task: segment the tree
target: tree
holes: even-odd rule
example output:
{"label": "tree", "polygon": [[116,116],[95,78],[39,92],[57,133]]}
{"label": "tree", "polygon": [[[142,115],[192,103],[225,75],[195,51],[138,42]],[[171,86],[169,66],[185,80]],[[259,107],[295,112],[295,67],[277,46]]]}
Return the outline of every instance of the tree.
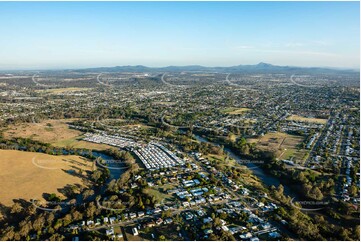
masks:
{"label": "tree", "polygon": [[107,190],[109,192],[116,192],[118,191],[118,187],[117,182],[115,179],[113,179],[108,183]]}
{"label": "tree", "polygon": [[12,225],[11,227],[3,228],[4,230],[2,234],[1,233],[2,237],[0,237],[1,240],[4,241],[13,240],[15,235],[14,228]]}
{"label": "tree", "polygon": [[85,213],[86,211],[86,215],[88,218],[92,218],[93,217],[95,212],[97,209],[94,203],[95,202],[93,202],[89,203],[89,206],[87,207]]}
{"label": "tree", "polygon": [[145,208],[141,197],[139,197],[138,206],[139,208],[144,209]]}
{"label": "tree", "polygon": [[250,149],[248,145],[247,144],[241,147],[241,152],[245,155],[249,155],[250,153]]}
{"label": "tree", "polygon": [[22,207],[20,203],[16,202],[12,205],[10,213],[12,214],[21,212],[23,208]]}
{"label": "tree", "polygon": [[61,219],[57,219],[53,227],[54,227],[55,230],[57,230],[61,227],[63,226],[62,220]]}
{"label": "tree", "polygon": [[287,213],[287,212],[283,207],[279,207],[277,210],[277,213],[282,217],[286,217]]}
{"label": "tree", "polygon": [[48,200],[51,201],[60,202],[61,200],[55,193],[51,193],[53,194],[50,194]]}
{"label": "tree", "polygon": [[94,191],[90,189],[86,189],[86,191],[85,189],[82,195],[84,201],[85,200],[89,198],[90,196],[94,195]]}
{"label": "tree", "polygon": [[72,210],[72,212],[71,213],[74,220],[81,220],[83,218],[83,214],[76,210]]}
{"label": "tree", "polygon": [[34,215],[36,212],[37,208],[32,204],[30,205],[26,208],[26,214],[30,215]]}
{"label": "tree", "polygon": [[52,235],[49,239],[51,241],[59,241],[64,240],[65,237],[62,235],[56,233]]}
{"label": "tree", "polygon": [[220,218],[224,220],[225,219],[227,218],[227,213],[223,212],[219,215]]}
{"label": "tree", "polygon": [[356,225],[358,226],[355,226],[354,231],[353,235],[354,233],[354,238],[359,239],[360,237],[360,225]]}
{"label": "tree", "polygon": [[49,227],[48,230],[49,235],[50,234],[54,234],[55,230],[54,231],[53,227]]}
{"label": "tree", "polygon": [[173,219],[173,221],[175,224],[182,225],[183,223],[183,219],[182,218],[178,213]]}
{"label": "tree", "polygon": [[284,192],[284,188],[282,184],[280,184],[277,189],[277,191],[279,194],[283,194]]}
{"label": "tree", "polygon": [[171,217],[171,211],[169,210],[165,211],[163,211],[161,215],[161,216],[163,219],[169,217]]}
{"label": "tree", "polygon": [[218,236],[214,234],[210,234],[209,239],[211,241],[219,241],[220,240]]}
{"label": "tree", "polygon": [[45,218],[42,216],[40,216],[36,218],[33,223],[32,227],[33,227],[35,231],[41,231],[41,229],[44,225],[45,221]]}
{"label": "tree", "polygon": [[63,226],[67,226],[68,225],[72,222],[72,218],[71,214],[66,214],[63,219]]}
{"label": "tree", "polygon": [[26,219],[26,220],[21,221],[19,225],[20,228],[19,233],[21,237],[26,237],[26,234],[27,236],[32,228],[32,225],[30,221]]}
{"label": "tree", "polygon": [[351,240],[349,236],[350,235],[350,231],[349,230],[345,228],[341,228],[341,232],[340,235],[343,241],[344,240]]}
{"label": "tree", "polygon": [[350,194],[352,197],[356,197],[358,193],[358,191],[357,186],[353,185],[351,185],[350,190]]}
{"label": "tree", "polygon": [[100,179],[102,175],[102,172],[99,170],[95,170],[91,176],[91,177],[94,181],[95,183],[99,183],[98,182]]}
{"label": "tree", "polygon": [[315,199],[317,200],[321,200],[323,199],[323,195],[319,188],[315,186],[313,186],[310,191],[309,194],[310,197]]}
{"label": "tree", "polygon": [[222,225],[221,219],[217,217],[216,217],[213,222],[213,225],[216,227],[218,227]]}
{"label": "tree", "polygon": [[55,217],[54,213],[49,213],[49,214],[46,220],[49,226],[51,226],[53,221],[54,221]]}

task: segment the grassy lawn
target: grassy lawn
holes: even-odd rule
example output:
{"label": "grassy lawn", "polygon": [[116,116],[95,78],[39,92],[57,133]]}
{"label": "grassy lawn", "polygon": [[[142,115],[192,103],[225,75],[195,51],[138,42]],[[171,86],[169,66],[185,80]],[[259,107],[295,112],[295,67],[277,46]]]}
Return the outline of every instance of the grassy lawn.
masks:
{"label": "grassy lawn", "polygon": [[282,153],[279,158],[279,159],[283,160],[287,160],[291,159],[292,156],[293,158],[295,150],[293,149],[288,149],[283,152]]}
{"label": "grassy lawn", "polygon": [[304,137],[300,136],[287,134],[287,133],[276,132],[274,133],[268,133],[262,137],[258,139],[249,139],[248,142],[255,143],[257,148],[261,150],[264,150],[276,152],[278,158],[282,160],[289,159],[293,157],[292,161],[297,161],[303,163],[304,160],[309,151],[304,149],[298,149],[298,145],[303,142]]}
{"label": "grassy lawn", "polygon": [[238,108],[230,107],[232,108],[227,108],[221,111],[224,113],[230,114],[232,115],[236,115],[241,114],[247,111],[248,111],[252,110],[248,108]]}
{"label": "grassy lawn", "polygon": [[292,157],[292,160],[297,161],[303,161],[305,156],[306,156],[307,150],[299,150],[299,151],[296,149],[288,149],[283,152],[283,154],[278,158],[281,160],[290,160]]}
{"label": "grassy lawn", "polygon": [[210,154],[206,155],[208,156],[204,156],[210,161],[215,161],[222,167],[229,167],[227,168],[234,167],[238,167],[244,169],[247,167],[239,165],[235,160],[230,158],[226,161],[226,156]]}
{"label": "grassy lawn", "polygon": [[[120,226],[115,226],[113,227],[114,229],[114,233],[117,234],[123,234],[122,230]],[[124,234],[122,238],[117,238],[114,240],[119,241],[124,241]]]}
{"label": "grassy lawn", "polygon": [[[138,230],[139,235],[135,236],[132,234],[132,230],[133,226],[129,226],[124,228],[126,232],[127,239],[130,241],[136,241],[155,240],[159,240],[160,236],[163,235],[167,241],[177,241],[182,240],[182,238],[178,236],[180,232],[177,232],[177,226],[173,224],[166,225],[162,224],[162,225],[150,228],[149,228]],[[152,235],[153,233],[154,237],[153,239]]]}
{"label": "grassy lawn", "polygon": [[312,123],[325,124],[327,123],[327,119],[313,118],[309,118],[296,115],[291,115],[291,116],[286,119],[288,120],[302,122]]}
{"label": "grassy lawn", "polygon": [[144,124],[130,124],[122,126],[126,128],[128,127],[131,128],[136,128],[143,129],[147,130],[146,129],[154,128],[152,126],[148,126]]}
{"label": "grassy lawn", "polygon": [[210,161],[223,161],[225,160],[225,156],[221,155],[211,154],[209,154],[204,157]]}
{"label": "grassy lawn", "polygon": [[71,87],[67,88],[61,88],[49,89],[36,91],[39,92],[44,93],[59,94],[67,92],[83,91],[87,91],[93,89],[91,88],[86,88],[74,87]]}
{"label": "grassy lawn", "polygon": [[160,201],[164,201],[164,202],[173,200],[173,196],[171,195],[166,193],[166,190],[173,189],[174,187],[174,186],[170,184],[165,184],[167,185],[164,185],[156,187],[149,187],[145,189],[145,193],[147,193],[147,194],[155,197],[157,201],[162,202]]}
{"label": "grassy lawn", "polygon": [[208,155],[204,157],[210,161],[216,161],[221,167],[221,169],[226,168],[236,167],[241,169],[242,175],[239,179],[240,182],[245,186],[251,188],[253,187],[262,188],[262,184],[259,181],[256,176],[253,175],[250,171],[251,171],[247,166],[238,164],[234,159],[229,158],[227,162],[225,160],[226,157],[221,155],[208,154]]}
{"label": "grassy lawn", "polygon": [[[124,230],[126,234],[125,237],[126,235],[127,240],[132,241],[142,241],[147,240],[144,237],[144,233],[142,233],[139,229],[138,232],[139,234],[135,236],[134,236],[132,232],[132,228],[136,226],[126,226],[128,227],[124,227]],[[124,238],[124,233],[123,236]]]}
{"label": "grassy lawn", "polygon": [[155,240],[153,239],[152,239],[151,234],[154,234],[156,240],[158,240],[161,235],[165,236],[166,240],[171,241],[178,241],[184,239],[180,237],[179,236],[179,232],[177,232],[177,225],[173,224],[165,225],[164,224],[159,227],[153,227],[149,232],[146,238],[146,239],[151,240]]}

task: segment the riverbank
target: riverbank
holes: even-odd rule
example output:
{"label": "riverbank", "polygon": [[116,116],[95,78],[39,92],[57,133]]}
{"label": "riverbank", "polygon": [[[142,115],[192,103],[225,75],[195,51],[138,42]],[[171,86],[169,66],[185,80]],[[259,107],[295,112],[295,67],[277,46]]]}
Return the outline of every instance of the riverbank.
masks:
{"label": "riverbank", "polygon": [[[238,155],[228,147],[225,147],[224,150],[229,156],[231,158],[244,165],[248,167],[256,177],[258,177],[261,182],[269,187],[272,186],[278,187],[281,183],[284,188],[284,194],[288,196],[293,197],[297,200],[300,196],[297,192],[293,191],[293,189],[287,184],[276,178],[270,174],[266,173],[262,168],[255,163],[249,162],[245,160]],[[194,134],[193,136],[199,141],[202,142],[207,142],[217,146],[221,146],[219,144],[199,135]]]}

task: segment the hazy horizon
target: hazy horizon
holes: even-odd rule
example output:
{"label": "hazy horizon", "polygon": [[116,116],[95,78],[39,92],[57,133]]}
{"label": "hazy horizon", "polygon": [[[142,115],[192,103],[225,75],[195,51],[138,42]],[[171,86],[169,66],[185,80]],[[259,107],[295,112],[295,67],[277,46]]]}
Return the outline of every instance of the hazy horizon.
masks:
{"label": "hazy horizon", "polygon": [[96,65],[92,66],[76,67],[70,68],[72,67],[56,68],[29,68],[7,69],[0,69],[1,72],[12,71],[48,71],[75,70],[79,69],[79,70],[83,69],[102,68],[124,67],[129,66],[142,66],[152,68],[164,68],[174,66],[179,67],[196,66],[200,66],[210,68],[224,67],[224,68],[243,65],[245,66],[250,65],[250,66],[255,65],[257,65],[261,63],[269,64],[274,66],[289,67],[311,68],[321,68],[339,70],[345,70],[360,71],[360,67],[351,68],[353,67],[341,67],[319,66],[307,66],[285,65],[275,65],[271,63],[267,63],[260,61],[262,62],[256,63],[241,64],[237,65],[225,66],[220,65],[216,66],[211,66],[194,64],[190,65],[175,65],[153,66],[140,64],[128,65],[118,65],[108,66]]}

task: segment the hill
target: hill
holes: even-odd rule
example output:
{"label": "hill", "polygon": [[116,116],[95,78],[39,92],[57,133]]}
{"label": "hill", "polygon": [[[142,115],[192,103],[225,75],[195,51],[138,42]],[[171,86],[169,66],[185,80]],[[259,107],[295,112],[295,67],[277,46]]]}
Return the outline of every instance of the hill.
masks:
{"label": "hill", "polygon": [[72,70],[79,72],[180,72],[184,71],[189,72],[208,72],[231,73],[281,73],[288,74],[290,73],[295,74],[299,73],[306,74],[320,74],[324,73],[327,74],[358,73],[359,71],[348,69],[325,68],[321,67],[307,67],[285,66],[272,65],[267,63],[262,62],[255,65],[242,65],[226,67],[207,67],[198,65],[178,66],[156,67],[149,67],[141,65],[132,66],[126,65],[128,66],[102,67],[91,68]]}

